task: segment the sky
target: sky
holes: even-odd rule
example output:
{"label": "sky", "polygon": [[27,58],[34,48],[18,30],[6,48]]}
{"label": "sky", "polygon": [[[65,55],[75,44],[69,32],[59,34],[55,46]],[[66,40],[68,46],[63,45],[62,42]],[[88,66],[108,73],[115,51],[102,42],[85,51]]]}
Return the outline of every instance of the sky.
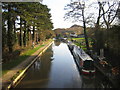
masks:
{"label": "sky", "polygon": [[54,29],[59,28],[68,28],[75,24],[78,24],[79,26],[79,23],[73,23],[69,21],[64,21],[64,18],[63,18],[66,11],[65,12],[64,8],[69,2],[70,4],[70,0],[43,0],[43,4],[47,5],[49,9],[50,7],[51,11],[50,12],[52,16],[52,18],[51,18],[53,23]]}
{"label": "sky", "polygon": [[[78,22],[74,23],[70,22],[70,20],[65,21],[64,18],[63,18],[66,12],[64,9],[65,6],[70,3],[70,0],[43,0],[42,4],[43,2],[43,4],[49,6],[47,7],[51,9],[51,11],[50,12],[52,16],[52,18],[51,18],[53,23],[54,29],[59,28],[68,28],[75,24],[82,26],[83,26],[83,23],[82,22]],[[89,15],[89,12],[94,12],[94,16],[97,17],[96,15],[99,15],[97,14],[98,12],[98,9],[96,12],[95,9],[94,9],[90,7],[89,6],[88,11],[86,9],[86,13],[87,11]],[[87,6],[93,3],[94,2],[98,1],[96,0],[82,0],[85,1],[85,5]],[[102,1],[110,1],[108,0],[99,0]],[[120,0],[115,0],[116,1],[120,1]],[[87,13],[84,15],[87,16]],[[95,17],[94,20],[96,23]],[[110,0],[113,1],[114,1],[114,0]]]}

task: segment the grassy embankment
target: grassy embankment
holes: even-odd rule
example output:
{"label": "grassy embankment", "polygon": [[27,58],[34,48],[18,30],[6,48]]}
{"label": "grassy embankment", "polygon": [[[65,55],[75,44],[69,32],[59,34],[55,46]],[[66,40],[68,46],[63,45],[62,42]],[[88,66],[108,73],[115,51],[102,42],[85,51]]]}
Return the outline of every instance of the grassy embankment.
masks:
{"label": "grassy embankment", "polygon": [[[2,75],[6,74],[9,70],[18,65],[23,61],[25,60],[34,53],[42,47],[46,45],[47,44],[53,40],[49,40],[42,43],[44,44],[41,45],[36,45],[38,46],[32,49],[31,48],[22,53],[16,58],[15,59],[10,61],[11,62],[5,63],[2,65]],[[1,77],[1,76],[0,75],[0,77]]]}
{"label": "grassy embankment", "polygon": [[[78,46],[82,48],[82,49],[86,51],[87,50],[85,42],[85,38],[69,38],[70,41],[71,39],[76,41],[77,42],[73,42]],[[90,38],[88,39],[90,48],[93,47],[91,45],[92,43]]]}

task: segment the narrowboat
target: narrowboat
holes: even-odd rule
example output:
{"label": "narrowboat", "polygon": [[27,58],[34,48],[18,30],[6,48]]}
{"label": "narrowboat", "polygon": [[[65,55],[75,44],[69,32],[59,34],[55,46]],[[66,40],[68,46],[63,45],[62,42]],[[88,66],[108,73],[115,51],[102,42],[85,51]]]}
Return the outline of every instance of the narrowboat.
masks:
{"label": "narrowboat", "polygon": [[69,48],[71,51],[72,51],[74,47],[75,44],[70,41],[69,40],[67,44]]}
{"label": "narrowboat", "polygon": [[78,66],[83,74],[94,74],[95,72],[94,61],[89,55],[84,52],[84,50],[83,50],[77,46],[75,45],[72,52],[76,62]]}

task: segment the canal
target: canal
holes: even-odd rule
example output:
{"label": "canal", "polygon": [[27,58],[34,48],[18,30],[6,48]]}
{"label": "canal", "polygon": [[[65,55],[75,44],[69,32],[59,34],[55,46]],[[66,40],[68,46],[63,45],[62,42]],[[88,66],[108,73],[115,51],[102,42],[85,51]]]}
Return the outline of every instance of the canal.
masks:
{"label": "canal", "polygon": [[80,74],[80,73],[77,67],[73,57],[71,53],[68,48],[67,44],[62,42],[54,42],[46,51],[42,56],[38,58],[38,59],[31,67],[27,72],[24,77],[18,84],[16,87],[17,88],[106,88],[104,87],[110,88],[112,87],[105,78],[100,72],[98,72],[93,76],[88,76]]}

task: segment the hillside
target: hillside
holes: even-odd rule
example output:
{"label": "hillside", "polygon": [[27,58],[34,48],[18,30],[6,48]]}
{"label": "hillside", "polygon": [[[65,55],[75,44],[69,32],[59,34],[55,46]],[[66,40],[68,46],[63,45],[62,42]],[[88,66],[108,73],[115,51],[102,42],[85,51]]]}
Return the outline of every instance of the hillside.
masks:
{"label": "hillside", "polygon": [[75,25],[71,26],[72,27],[65,29],[68,31],[72,31],[76,33],[77,34],[82,34],[83,32],[83,27],[78,25]]}
{"label": "hillside", "polygon": [[66,28],[59,28],[54,30],[56,34],[60,34],[71,33],[82,34],[83,33],[83,29],[82,26],[76,25],[74,25],[69,28],[64,29]]}

